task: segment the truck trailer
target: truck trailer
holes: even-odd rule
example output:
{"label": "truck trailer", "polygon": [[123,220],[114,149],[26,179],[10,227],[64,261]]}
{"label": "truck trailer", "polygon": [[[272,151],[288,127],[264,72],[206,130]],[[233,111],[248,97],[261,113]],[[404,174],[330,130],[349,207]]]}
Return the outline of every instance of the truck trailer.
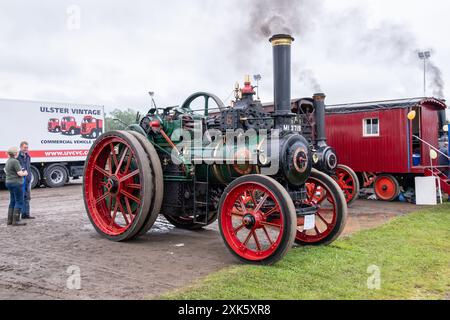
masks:
{"label": "truck trailer", "polygon": [[[5,178],[4,166],[8,158],[6,151],[9,147],[19,146],[20,142],[25,141],[29,142],[30,155],[32,159],[31,173],[32,177],[32,189],[44,185],[52,188],[64,186],[72,178],[77,179],[83,176],[84,164],[89,150],[93,142],[93,138],[103,134],[104,112],[104,106],[79,104],[4,99],[0,99],[0,118],[3,122],[0,128],[0,184],[4,184]],[[96,126],[82,132],[81,124],[95,119]],[[67,126],[74,123],[72,127]]]}

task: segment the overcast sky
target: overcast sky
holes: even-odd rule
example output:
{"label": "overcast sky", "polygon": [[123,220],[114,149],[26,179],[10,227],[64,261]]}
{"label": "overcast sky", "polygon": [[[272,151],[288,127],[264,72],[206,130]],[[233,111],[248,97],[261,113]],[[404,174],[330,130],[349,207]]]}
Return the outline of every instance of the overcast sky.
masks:
{"label": "overcast sky", "polygon": [[[283,16],[287,11],[271,6],[271,1],[233,0],[154,0],[148,1],[94,0],[44,0],[38,1],[0,0],[0,98],[12,98],[96,104],[106,105],[107,109],[131,107],[143,111],[147,111],[149,103],[148,91],[155,91],[157,103],[161,106],[181,104],[186,97],[197,91],[210,91],[228,102],[235,82],[243,80],[245,74],[262,74],[261,95],[264,101],[272,101],[272,51],[266,37],[254,34],[259,22],[248,17],[263,9],[263,20],[277,14]],[[442,71],[442,81],[450,84],[450,42],[447,37],[450,27],[450,2],[445,0],[420,1],[416,0],[294,0],[297,4],[290,11],[283,27],[291,29],[296,40],[293,46],[293,97],[309,96],[319,89],[325,91],[329,103],[337,103],[423,96],[422,64],[417,57],[416,49],[432,49],[432,63]],[[428,96],[436,92],[436,75],[429,74]],[[291,2],[288,0],[273,0],[273,4]],[[442,93],[448,97],[450,90],[448,85]]]}

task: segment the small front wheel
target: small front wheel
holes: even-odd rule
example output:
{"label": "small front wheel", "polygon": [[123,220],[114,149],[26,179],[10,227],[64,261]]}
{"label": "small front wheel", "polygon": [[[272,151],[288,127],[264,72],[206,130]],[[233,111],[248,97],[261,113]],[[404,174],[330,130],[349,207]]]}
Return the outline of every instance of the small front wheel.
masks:
{"label": "small front wheel", "polygon": [[296,232],[296,210],[292,200],[287,191],[276,181],[270,177],[259,175],[248,175],[237,179],[227,187],[221,199],[219,207],[219,229],[227,247],[237,258],[248,263],[270,265],[274,264],[283,258],[294,243]]}
{"label": "small front wheel", "polygon": [[302,202],[301,205],[310,207],[315,210],[314,217],[314,225],[312,229],[305,230],[305,217],[299,218],[297,231],[296,242],[299,245],[328,245],[335,241],[341,234],[345,227],[348,213],[346,201],[344,194],[337,183],[331,177],[314,169],[313,170],[310,177],[306,182],[307,200]]}
{"label": "small front wheel", "polygon": [[333,178],[338,184],[344,193],[345,198],[347,203],[349,207],[359,198],[360,186],[359,180],[357,175],[350,167],[343,165],[338,165],[336,172]]}

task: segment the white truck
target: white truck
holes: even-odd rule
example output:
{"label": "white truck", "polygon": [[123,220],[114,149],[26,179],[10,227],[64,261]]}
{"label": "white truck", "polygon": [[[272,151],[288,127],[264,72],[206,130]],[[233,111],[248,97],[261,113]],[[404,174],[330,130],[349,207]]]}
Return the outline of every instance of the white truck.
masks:
{"label": "white truck", "polygon": [[2,122],[0,129],[0,185],[5,181],[5,173],[3,169],[8,157],[5,150],[13,146],[19,147],[20,141],[28,141],[31,159],[32,188],[44,185],[54,188],[64,186],[72,178],[77,179],[83,175],[84,163],[90,148],[94,140],[104,132],[104,106],[47,102],[0,99],[0,118]]}

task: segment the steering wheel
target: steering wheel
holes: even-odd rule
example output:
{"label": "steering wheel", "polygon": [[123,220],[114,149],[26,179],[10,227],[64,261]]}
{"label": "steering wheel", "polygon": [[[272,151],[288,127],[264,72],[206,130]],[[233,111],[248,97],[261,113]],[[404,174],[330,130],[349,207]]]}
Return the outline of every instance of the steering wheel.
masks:
{"label": "steering wheel", "polygon": [[[195,113],[199,114],[202,116],[208,116],[211,111],[216,112],[220,112],[225,110],[225,106],[221,99],[215,95],[210,93],[204,92],[197,92],[190,96],[183,104],[181,108],[184,109],[190,110]],[[193,106],[194,102],[199,99],[199,100],[203,99],[203,106]],[[210,107],[210,99],[216,104],[216,107]]]}

